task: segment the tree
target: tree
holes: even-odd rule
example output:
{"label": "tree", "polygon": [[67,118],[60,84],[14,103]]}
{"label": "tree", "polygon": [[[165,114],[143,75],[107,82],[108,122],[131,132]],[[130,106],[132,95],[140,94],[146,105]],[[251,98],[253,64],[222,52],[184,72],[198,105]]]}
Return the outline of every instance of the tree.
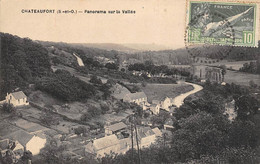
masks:
{"label": "tree", "polygon": [[257,84],[254,84],[256,83],[252,80],[249,81],[249,86],[252,88],[257,88]]}
{"label": "tree", "polygon": [[260,136],[259,131],[258,131],[256,126],[253,122],[249,121],[247,121],[235,120],[232,124],[228,132],[228,140],[230,147],[240,148],[243,147],[247,147],[256,148],[258,145],[258,141]]}
{"label": "tree", "polygon": [[258,110],[259,103],[257,99],[252,96],[248,95],[241,95],[243,96],[235,97],[235,110],[237,113],[237,119],[246,120],[251,118]]}
{"label": "tree", "polygon": [[100,107],[101,105],[102,114],[104,114],[110,110],[109,106],[105,104],[101,104]]}
{"label": "tree", "polygon": [[182,162],[190,158],[195,159],[199,159],[203,155],[208,154],[215,155],[225,147],[226,143],[225,139],[227,138],[227,131],[229,127],[229,122],[226,118],[222,116],[214,117],[212,115],[205,112],[200,112],[185,119],[181,119],[178,124],[180,128],[173,133],[172,142],[172,147],[174,154],[177,154],[178,160]]}
{"label": "tree", "polygon": [[80,126],[74,129],[75,134],[79,135],[82,134],[85,136],[89,129],[88,129],[84,126]]}
{"label": "tree", "polygon": [[31,161],[33,156],[32,153],[28,150],[26,151],[24,151],[23,156],[19,159],[18,164],[28,164],[28,162],[30,159]]}
{"label": "tree", "polygon": [[121,68],[121,72],[125,72],[125,68]]}
{"label": "tree", "polygon": [[11,113],[15,114],[16,113],[16,109],[13,105],[8,103],[4,103],[1,109],[3,111],[6,113]]}
{"label": "tree", "polygon": [[133,93],[141,91],[140,90],[140,88],[136,85],[134,85],[131,90]]}
{"label": "tree", "polygon": [[101,80],[102,79],[97,78],[97,76],[93,75],[90,80],[89,82],[93,83],[94,84],[99,85],[103,84]]}
{"label": "tree", "polygon": [[41,158],[37,160],[40,160],[35,162],[36,163],[40,163],[42,162],[48,164],[63,164],[65,162],[62,157],[62,153],[64,152],[66,147],[64,145],[60,145],[60,147],[55,140],[51,140],[48,144],[46,144],[44,148],[41,150],[40,155]]}
{"label": "tree", "polygon": [[108,63],[104,66],[108,69],[111,70],[118,70],[118,68],[117,64],[113,63]]}
{"label": "tree", "polygon": [[220,68],[222,69],[221,72],[224,79],[224,75],[226,74],[227,69],[226,65],[221,65]]}

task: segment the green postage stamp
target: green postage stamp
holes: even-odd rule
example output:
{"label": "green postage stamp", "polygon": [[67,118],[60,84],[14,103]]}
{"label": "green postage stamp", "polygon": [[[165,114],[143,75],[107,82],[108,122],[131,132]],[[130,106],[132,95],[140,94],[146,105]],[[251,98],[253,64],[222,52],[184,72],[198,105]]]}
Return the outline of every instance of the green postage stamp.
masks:
{"label": "green postage stamp", "polygon": [[192,1],[187,1],[187,19],[186,42],[189,44],[206,44],[239,46],[256,47],[258,46],[258,19],[259,21],[258,5],[255,3],[234,2],[212,1],[194,1],[190,0]]}

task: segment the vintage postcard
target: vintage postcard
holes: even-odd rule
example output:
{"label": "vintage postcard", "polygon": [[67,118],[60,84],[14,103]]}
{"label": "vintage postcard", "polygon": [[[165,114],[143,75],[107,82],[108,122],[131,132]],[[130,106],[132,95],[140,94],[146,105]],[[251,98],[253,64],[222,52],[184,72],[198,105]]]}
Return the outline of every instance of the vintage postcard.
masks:
{"label": "vintage postcard", "polygon": [[0,0],[0,164],[167,164],[260,164],[260,65],[259,14],[260,0]]}

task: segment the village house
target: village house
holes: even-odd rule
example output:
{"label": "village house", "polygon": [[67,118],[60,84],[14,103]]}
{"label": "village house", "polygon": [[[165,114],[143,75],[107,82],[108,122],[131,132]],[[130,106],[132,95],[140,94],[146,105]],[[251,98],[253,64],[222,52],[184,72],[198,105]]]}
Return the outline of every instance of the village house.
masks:
{"label": "village house", "polygon": [[103,127],[105,128],[105,135],[110,135],[115,134],[121,131],[126,129],[127,127],[127,125],[122,122],[121,122],[108,126]]}
{"label": "village house", "polygon": [[169,107],[172,106],[173,103],[171,98],[170,98],[166,96],[167,97],[165,97],[160,100],[152,100],[152,104],[150,106],[150,110],[153,111],[154,114],[159,114],[160,109],[164,109],[168,111],[169,111]]}
{"label": "village house", "polygon": [[160,110],[160,104],[151,104],[150,106],[150,110],[154,113],[152,114],[157,114],[155,115],[159,114]]}
{"label": "village house", "polygon": [[0,153],[1,151],[0,158],[6,157],[5,156],[8,154],[6,153],[10,153],[14,155],[14,159],[12,159],[14,163],[16,162],[23,156],[24,150],[23,146],[17,141],[13,141],[8,139],[3,139],[5,140],[0,140]]}
{"label": "village house", "polygon": [[[127,151],[131,149],[132,146],[131,137],[124,138],[120,139],[114,134],[97,139],[96,139],[90,142],[85,146],[85,150],[86,154],[89,154],[96,155],[96,157],[103,157],[107,154],[113,153],[122,154],[126,153]],[[162,136],[162,135],[161,131],[157,128],[152,129],[149,127],[139,127],[137,130],[137,135],[139,147],[142,148],[148,147],[156,141],[157,137]],[[137,145],[136,138],[135,136],[133,139],[133,146],[136,150],[137,149]],[[135,133],[136,132],[132,133],[135,134]]]}
{"label": "village house", "polygon": [[[138,143],[140,148],[146,148],[150,146],[151,146],[151,144],[155,143],[157,138],[158,137],[162,137],[162,133],[157,127],[152,129],[149,127],[141,127],[137,129],[137,133]],[[136,139],[134,139],[134,145],[138,144],[136,143]]]}
{"label": "village house", "polygon": [[147,104],[147,97],[144,92],[138,92],[134,93],[130,93],[125,95],[123,99],[124,102],[133,102],[137,104],[138,105],[143,105]]}
{"label": "village house", "polygon": [[46,143],[46,139],[45,136],[39,134],[35,135],[36,134],[31,134],[23,130],[18,130],[4,137],[7,139],[10,139],[16,141],[17,141],[23,146],[24,150],[28,150],[33,154],[31,155],[35,155],[39,154],[40,150],[44,147]]}
{"label": "village house", "polygon": [[167,97],[164,97],[161,101],[161,108],[167,110],[170,108],[168,107],[172,105],[171,99],[170,98],[166,96]]}
{"label": "village house", "polygon": [[26,105],[29,105],[29,102],[27,100],[27,96],[21,91],[17,92],[14,92],[9,94],[7,93],[6,99],[6,103],[12,104],[14,107]]}
{"label": "village house", "polygon": [[114,134],[112,135],[107,136],[97,139],[96,139],[88,143],[85,147],[85,152],[88,153],[95,155],[95,153],[97,157],[103,157],[107,154],[111,153],[112,152],[119,153],[120,155],[120,144],[118,139],[116,135]]}

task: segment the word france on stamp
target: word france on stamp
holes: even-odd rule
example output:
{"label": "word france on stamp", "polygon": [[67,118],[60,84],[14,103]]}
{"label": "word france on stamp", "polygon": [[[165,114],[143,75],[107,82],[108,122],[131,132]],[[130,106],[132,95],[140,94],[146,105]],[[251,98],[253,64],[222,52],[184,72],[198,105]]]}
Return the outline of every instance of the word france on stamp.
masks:
{"label": "word france on stamp", "polygon": [[258,3],[233,2],[213,1],[195,1],[191,0],[187,2],[187,21],[186,42],[190,44],[201,44],[224,45],[256,47],[258,46],[258,14]]}

